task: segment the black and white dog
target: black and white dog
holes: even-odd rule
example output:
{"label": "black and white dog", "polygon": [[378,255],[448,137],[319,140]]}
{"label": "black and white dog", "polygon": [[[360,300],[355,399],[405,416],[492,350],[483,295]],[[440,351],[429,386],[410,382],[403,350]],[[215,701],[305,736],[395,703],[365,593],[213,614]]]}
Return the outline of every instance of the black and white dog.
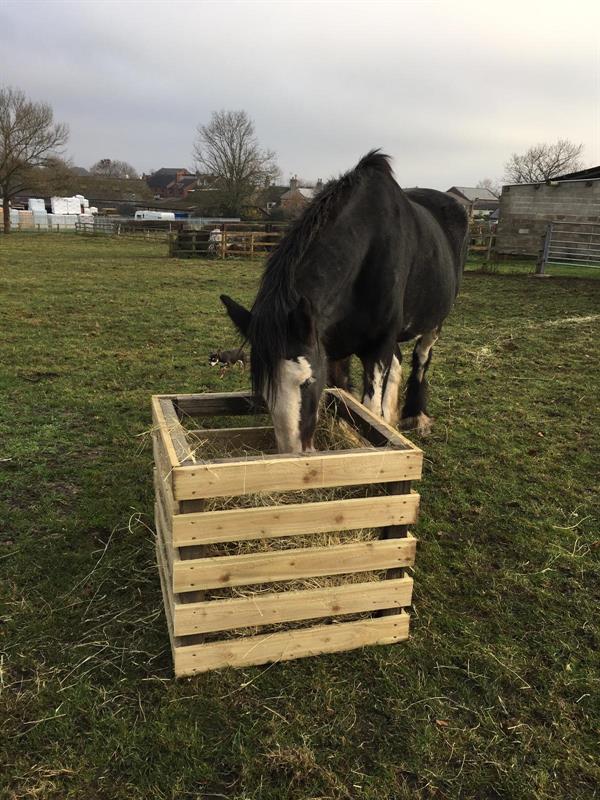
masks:
{"label": "black and white dog", "polygon": [[247,362],[247,358],[244,352],[240,349],[234,349],[230,350],[223,350],[214,352],[209,355],[209,367],[219,366],[222,370],[234,365],[239,365],[243,368],[245,368]]}

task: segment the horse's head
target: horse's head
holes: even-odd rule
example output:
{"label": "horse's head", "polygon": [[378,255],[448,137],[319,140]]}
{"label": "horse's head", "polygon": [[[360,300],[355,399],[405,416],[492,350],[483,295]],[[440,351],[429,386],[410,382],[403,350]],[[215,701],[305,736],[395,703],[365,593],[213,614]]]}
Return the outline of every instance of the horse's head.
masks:
{"label": "horse's head", "polygon": [[243,336],[249,340],[251,347],[251,372],[254,392],[263,397],[271,413],[279,453],[298,453],[314,450],[314,435],[318,416],[319,402],[326,380],[326,357],[320,347],[309,305],[304,299],[300,300],[281,326],[275,326],[267,308],[264,313],[266,324],[262,314],[249,311],[224,294],[221,299],[232,321]]}

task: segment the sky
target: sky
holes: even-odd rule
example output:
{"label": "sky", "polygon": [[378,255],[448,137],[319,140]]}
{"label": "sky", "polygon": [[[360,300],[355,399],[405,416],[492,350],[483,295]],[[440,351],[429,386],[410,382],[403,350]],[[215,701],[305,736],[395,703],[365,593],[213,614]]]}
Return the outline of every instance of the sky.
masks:
{"label": "sky", "polygon": [[0,0],[0,83],[20,88],[32,99],[51,103],[57,121],[69,123],[70,137],[66,152],[78,166],[88,167],[99,158],[124,159],[142,173],[161,167],[194,167],[192,152],[197,125],[208,122],[214,109],[245,109],[254,121],[259,143],[277,153],[283,184],[295,173],[305,180],[327,179],[353,166],[360,156],[375,146],[390,154],[399,184],[446,189],[453,185],[474,185],[483,178],[501,179],[506,159],[536,143],[566,138],[584,145],[584,166],[600,164],[600,1],[452,0],[302,2],[279,0],[275,2],[113,0],[65,2],[50,0]]}

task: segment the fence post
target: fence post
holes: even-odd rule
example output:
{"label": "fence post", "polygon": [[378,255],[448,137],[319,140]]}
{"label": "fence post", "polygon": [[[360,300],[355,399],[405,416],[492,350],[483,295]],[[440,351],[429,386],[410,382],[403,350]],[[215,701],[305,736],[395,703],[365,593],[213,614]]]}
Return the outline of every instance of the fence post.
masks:
{"label": "fence post", "polygon": [[545,275],[545,266],[549,252],[553,228],[552,223],[549,223],[546,230],[544,238],[543,248],[540,254],[536,270],[536,275]]}
{"label": "fence post", "polygon": [[490,231],[488,240],[488,244],[486,256],[486,259],[489,263],[491,260],[491,256],[493,245],[495,241],[495,235]]}
{"label": "fence post", "polygon": [[226,250],[227,232],[226,230],[223,230],[222,239],[221,246],[222,244],[222,250],[221,255],[222,259],[225,259]]}

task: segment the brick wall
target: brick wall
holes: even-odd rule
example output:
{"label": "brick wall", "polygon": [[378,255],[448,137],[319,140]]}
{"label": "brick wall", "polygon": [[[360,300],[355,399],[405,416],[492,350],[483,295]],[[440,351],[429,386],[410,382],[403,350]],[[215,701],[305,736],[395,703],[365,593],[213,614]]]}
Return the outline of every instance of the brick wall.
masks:
{"label": "brick wall", "polygon": [[518,255],[537,256],[541,248],[541,244],[548,222],[552,221],[575,222],[600,222],[600,179],[586,181],[568,181],[560,182],[556,185],[538,184],[516,185],[504,187],[500,201],[500,217],[497,230],[496,251],[499,255]]}

